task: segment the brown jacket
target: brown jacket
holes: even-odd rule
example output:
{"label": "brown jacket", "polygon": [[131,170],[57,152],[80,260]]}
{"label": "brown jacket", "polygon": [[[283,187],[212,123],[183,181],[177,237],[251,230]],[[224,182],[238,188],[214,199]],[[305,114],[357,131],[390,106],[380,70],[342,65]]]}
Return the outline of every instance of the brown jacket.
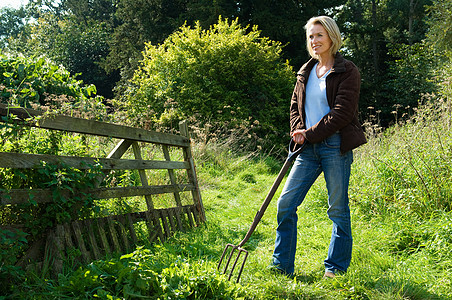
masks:
{"label": "brown jacket", "polygon": [[[316,124],[306,130],[306,139],[311,143],[318,143],[337,132],[341,133],[341,152],[344,153],[366,143],[366,139],[364,133],[358,120],[358,104],[361,80],[359,70],[351,61],[344,59],[340,52],[335,55],[335,61],[330,73],[326,79],[326,90],[328,103],[330,107],[330,112],[326,115]],[[304,65],[303,65],[297,74],[297,80],[291,100],[290,113],[290,120],[291,134],[297,129],[305,129],[305,113],[304,109],[306,86],[310,73],[317,60],[311,59]]]}

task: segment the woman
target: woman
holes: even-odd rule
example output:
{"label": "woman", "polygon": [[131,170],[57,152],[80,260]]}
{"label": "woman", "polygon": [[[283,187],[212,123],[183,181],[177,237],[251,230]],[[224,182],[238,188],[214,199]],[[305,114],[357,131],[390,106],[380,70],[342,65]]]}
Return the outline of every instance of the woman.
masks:
{"label": "woman", "polygon": [[334,277],[337,272],[346,272],[351,260],[352,244],[348,189],[351,166],[353,159],[352,150],[367,141],[358,120],[358,103],[360,87],[360,75],[356,66],[351,61],[345,60],[338,51],[341,45],[341,34],[334,20],[325,16],[310,18],[306,26],[307,47],[312,58],[300,68],[291,101],[290,112],[291,137],[298,144],[308,143],[303,151],[296,159],[289,175],[278,202],[276,241],[270,268],[287,275],[293,275],[297,236],[297,209],[304,199],[308,191],[319,175],[323,172],[328,192],[328,216],[333,222],[332,234],[327,257],[324,262],[325,268],[325,277]]}

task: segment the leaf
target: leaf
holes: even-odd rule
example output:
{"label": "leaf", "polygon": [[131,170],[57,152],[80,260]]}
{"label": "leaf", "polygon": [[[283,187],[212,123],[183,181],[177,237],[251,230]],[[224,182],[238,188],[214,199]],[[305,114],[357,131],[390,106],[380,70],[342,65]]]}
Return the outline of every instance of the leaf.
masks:
{"label": "leaf", "polygon": [[17,70],[19,79],[22,80],[26,77],[25,72],[25,65],[22,63],[21,62],[18,66]]}
{"label": "leaf", "polygon": [[123,255],[120,257],[120,260],[124,259],[128,259],[133,257],[134,253],[131,253]]}

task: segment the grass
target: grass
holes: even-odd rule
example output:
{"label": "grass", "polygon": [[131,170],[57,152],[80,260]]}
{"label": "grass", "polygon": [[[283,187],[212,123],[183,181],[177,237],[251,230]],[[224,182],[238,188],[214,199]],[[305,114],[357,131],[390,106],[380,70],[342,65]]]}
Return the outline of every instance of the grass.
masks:
{"label": "grass", "polygon": [[202,149],[194,148],[207,223],[188,232],[178,233],[162,245],[149,245],[124,256],[94,262],[75,271],[67,271],[56,280],[46,280],[30,276],[17,286],[14,297],[33,299],[84,299],[96,297],[107,299],[373,299],[452,299],[452,285],[450,277],[452,270],[452,189],[450,185],[452,174],[452,131],[450,127],[450,102],[439,102],[435,106],[425,105],[408,123],[396,125],[384,133],[370,137],[369,143],[356,150],[350,187],[351,209],[354,243],[352,262],[348,272],[333,279],[323,279],[323,261],[326,255],[331,233],[331,223],[327,217],[327,199],[323,178],[318,179],[299,210],[298,233],[295,278],[288,278],[265,270],[270,261],[274,242],[276,223],[276,204],[283,182],[254,233],[244,246],[250,253],[239,285],[229,281],[215,269],[223,249],[227,243],[238,244],[244,236],[283,163],[270,157],[246,156],[238,157],[219,145],[205,145]]}

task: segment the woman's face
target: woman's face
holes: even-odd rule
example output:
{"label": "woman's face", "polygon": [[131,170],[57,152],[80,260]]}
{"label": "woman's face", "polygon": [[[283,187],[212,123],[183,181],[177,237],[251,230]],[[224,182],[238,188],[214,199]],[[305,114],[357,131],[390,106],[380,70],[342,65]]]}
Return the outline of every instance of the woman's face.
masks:
{"label": "woman's face", "polygon": [[314,53],[315,54],[319,56],[328,55],[330,54],[329,50],[332,45],[332,41],[329,36],[327,32],[321,24],[314,24],[308,28],[308,37],[310,45]]}

